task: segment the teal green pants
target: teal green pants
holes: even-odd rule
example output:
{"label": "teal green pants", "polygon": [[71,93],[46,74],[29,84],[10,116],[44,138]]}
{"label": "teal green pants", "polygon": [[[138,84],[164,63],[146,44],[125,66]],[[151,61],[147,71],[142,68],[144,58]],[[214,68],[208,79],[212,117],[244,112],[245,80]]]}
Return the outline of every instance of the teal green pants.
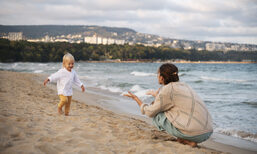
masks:
{"label": "teal green pants", "polygon": [[163,112],[159,113],[153,118],[153,123],[158,129],[162,131],[164,130],[170,134],[178,138],[179,138],[191,141],[198,143],[200,143],[206,140],[210,137],[213,132],[210,132],[203,134],[195,136],[192,136],[186,135],[179,131],[179,129],[178,129],[172,125],[172,124],[167,118]]}

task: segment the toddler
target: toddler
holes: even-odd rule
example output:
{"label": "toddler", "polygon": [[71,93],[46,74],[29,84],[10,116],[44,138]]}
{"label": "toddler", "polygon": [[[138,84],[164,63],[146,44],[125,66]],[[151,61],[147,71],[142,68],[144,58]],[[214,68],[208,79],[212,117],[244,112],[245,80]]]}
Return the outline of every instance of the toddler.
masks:
{"label": "toddler", "polygon": [[69,115],[70,107],[72,96],[72,85],[73,83],[78,86],[81,87],[83,93],[85,90],[83,83],[79,80],[79,79],[76,73],[73,69],[74,63],[75,61],[73,56],[69,53],[68,53],[63,56],[63,68],[51,75],[44,81],[44,85],[45,85],[49,82],[57,82],[57,88],[60,101],[58,105],[58,112],[59,114],[63,114],[62,107],[65,106],[65,116],[67,116]]}

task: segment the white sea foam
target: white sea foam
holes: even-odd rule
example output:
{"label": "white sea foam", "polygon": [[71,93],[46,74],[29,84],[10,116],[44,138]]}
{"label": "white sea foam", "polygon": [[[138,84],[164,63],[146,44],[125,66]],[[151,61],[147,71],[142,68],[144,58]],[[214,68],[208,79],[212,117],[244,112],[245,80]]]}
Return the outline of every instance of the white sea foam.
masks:
{"label": "white sea foam", "polygon": [[139,85],[135,85],[129,90],[133,92],[141,91],[142,89]]}
{"label": "white sea foam", "polygon": [[34,73],[42,73],[44,71],[42,70],[35,70]]}
{"label": "white sea foam", "polygon": [[108,87],[101,85],[103,86],[100,86],[98,87],[104,90],[107,90],[111,92],[118,93],[122,93],[123,91],[118,87]]}
{"label": "white sea foam", "polygon": [[39,66],[46,66],[48,65],[44,63],[40,63],[40,64],[37,65]]}
{"label": "white sea foam", "polygon": [[247,82],[247,80],[232,79],[222,78],[209,77],[205,76],[201,76],[200,78],[204,80],[214,81],[229,82]]}
{"label": "white sea foam", "polygon": [[12,66],[12,68],[16,68],[18,65],[18,63],[14,63]]}
{"label": "white sea foam", "polygon": [[235,130],[236,129],[232,129],[226,128],[228,129],[221,128],[217,128],[213,131],[216,132],[221,133],[226,135],[228,136],[232,136],[238,138],[245,139],[243,140],[248,140],[254,142],[256,142],[257,144],[257,134],[253,134],[248,132]]}
{"label": "white sea foam", "polygon": [[96,78],[95,77],[89,76],[79,76],[79,78],[84,79],[88,79],[92,80]]}
{"label": "white sea foam", "polygon": [[135,76],[156,76],[156,74],[152,73],[140,72],[134,71],[129,74],[131,74]]}
{"label": "white sea foam", "polygon": [[133,88],[130,89],[131,92],[135,92],[133,93],[138,96],[140,98],[144,100],[152,96],[146,95],[146,92],[150,89],[144,89],[139,86],[140,85],[135,85],[131,87]]}
{"label": "white sea foam", "polygon": [[180,77],[188,75],[186,73],[182,73],[180,74],[179,72],[179,75]]}

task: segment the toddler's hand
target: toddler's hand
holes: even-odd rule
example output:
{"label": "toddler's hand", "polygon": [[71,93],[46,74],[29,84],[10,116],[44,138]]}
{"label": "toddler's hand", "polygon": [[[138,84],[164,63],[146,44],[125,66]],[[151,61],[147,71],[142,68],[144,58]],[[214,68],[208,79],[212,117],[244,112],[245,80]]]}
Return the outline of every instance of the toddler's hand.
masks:
{"label": "toddler's hand", "polygon": [[44,87],[49,81],[48,77],[44,82]]}
{"label": "toddler's hand", "polygon": [[85,89],[84,85],[81,86],[82,92],[86,91],[85,90]]}

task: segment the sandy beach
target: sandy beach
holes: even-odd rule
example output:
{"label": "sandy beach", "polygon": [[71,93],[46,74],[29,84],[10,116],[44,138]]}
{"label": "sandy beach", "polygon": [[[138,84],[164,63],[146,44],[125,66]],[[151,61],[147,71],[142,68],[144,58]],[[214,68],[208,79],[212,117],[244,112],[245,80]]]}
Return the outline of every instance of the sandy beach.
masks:
{"label": "sandy beach", "polygon": [[107,98],[93,94],[75,91],[72,102],[70,116],[65,116],[57,114],[57,104],[59,100],[55,90],[49,86],[43,86],[43,82],[44,76],[36,74],[0,71],[0,123],[0,153],[92,153],[177,153],[213,153],[256,153],[251,151],[215,142],[211,139],[195,148],[175,142],[174,138],[164,132],[157,131],[157,129],[147,122],[128,115],[121,114],[107,110],[98,106],[93,102],[98,102]]}

